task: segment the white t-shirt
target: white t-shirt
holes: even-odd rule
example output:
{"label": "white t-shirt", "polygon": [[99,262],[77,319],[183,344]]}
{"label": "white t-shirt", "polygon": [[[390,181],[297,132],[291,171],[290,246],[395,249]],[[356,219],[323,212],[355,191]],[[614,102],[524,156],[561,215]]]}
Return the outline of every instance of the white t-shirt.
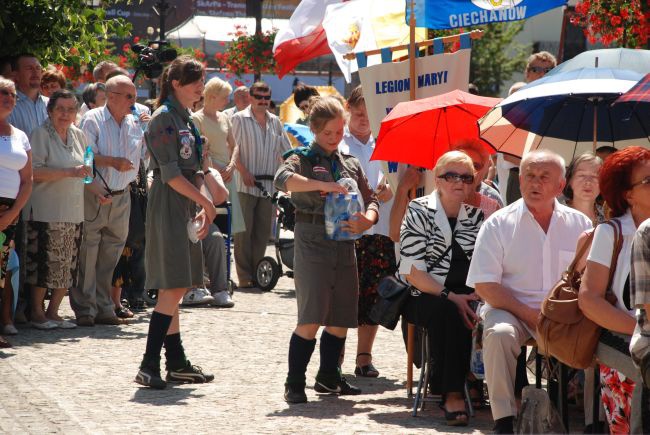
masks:
{"label": "white t-shirt", "polygon": [[498,180],[498,189],[502,199],[503,204],[507,204],[506,197],[506,192],[509,178],[510,174],[510,169],[518,167],[518,166],[506,160],[505,159],[503,153],[496,153],[496,169]]}
{"label": "white t-shirt", "polygon": [[[623,235],[623,242],[617,262],[612,284],[612,290],[617,298],[617,302],[616,306],[623,311],[627,312],[631,315],[634,315],[634,309],[630,310],[625,306],[623,295],[625,283],[630,274],[631,268],[632,243],[636,229],[633,219],[629,210],[628,212],[617,219],[620,221]],[[607,224],[601,224],[596,228],[591,248],[587,259],[600,264],[610,269],[613,251],[614,237],[613,228]]]}
{"label": "white t-shirt", "polygon": [[[339,151],[353,156],[358,159],[372,189],[376,190],[384,175],[380,161],[371,161],[370,159],[375,147],[375,140],[372,134],[365,145],[349,132],[346,128],[342,141],[339,145]],[[393,197],[390,200],[379,205],[379,221],[363,234],[367,235],[377,234],[389,237],[390,213],[393,203]]]}
{"label": "white t-shirt", "polygon": [[[478,234],[468,274],[467,285],[474,288],[477,283],[497,283],[511,290],[514,297],[523,304],[535,309],[540,309],[542,301],[574,258],[578,237],[593,226],[590,219],[581,212],[563,205],[556,200],[548,231],[544,232],[527,207],[523,199],[519,199],[510,205],[495,212],[483,224]],[[490,309],[487,303],[484,309]]]}
{"label": "white t-shirt", "polygon": [[0,136],[0,197],[15,199],[18,194],[20,186],[20,176],[19,171],[27,164],[28,158],[27,152],[31,150],[30,144],[27,135],[22,131],[12,126],[12,131],[11,136]]}

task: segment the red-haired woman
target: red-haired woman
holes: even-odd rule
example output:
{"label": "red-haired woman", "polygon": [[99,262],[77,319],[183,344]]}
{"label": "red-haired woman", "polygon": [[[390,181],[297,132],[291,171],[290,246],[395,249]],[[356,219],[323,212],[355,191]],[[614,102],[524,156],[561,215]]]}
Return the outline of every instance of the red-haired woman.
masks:
{"label": "red-haired woman", "polygon": [[[613,306],[606,298],[606,294],[614,243],[614,231],[610,225],[601,225],[597,227],[588,257],[579,295],[579,304],[584,314],[603,328],[596,355],[601,365],[601,381],[603,385],[603,401],[612,433],[646,433],[650,432],[649,422],[642,422],[641,381],[629,355],[629,342],[636,324],[633,307],[630,298],[630,272],[632,239],[638,226],[650,216],[650,150],[634,146],[617,152],[605,161],[599,175],[599,182],[601,194],[610,210],[610,218],[621,223],[623,243],[615,268],[611,289],[617,300]],[[582,236],[579,245],[585,240]]]}

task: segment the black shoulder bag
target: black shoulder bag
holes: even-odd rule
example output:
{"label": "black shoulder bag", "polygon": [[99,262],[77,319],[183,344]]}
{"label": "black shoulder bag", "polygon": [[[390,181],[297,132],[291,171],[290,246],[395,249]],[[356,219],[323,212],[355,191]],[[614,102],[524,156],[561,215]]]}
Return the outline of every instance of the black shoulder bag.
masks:
{"label": "black shoulder bag", "polygon": [[[378,297],[369,314],[370,319],[379,325],[391,330],[394,330],[402,313],[404,305],[411,291],[412,286],[399,280],[394,276],[386,276],[380,282],[377,289]],[[447,254],[451,248],[451,244],[437,259],[432,267],[437,266]]]}

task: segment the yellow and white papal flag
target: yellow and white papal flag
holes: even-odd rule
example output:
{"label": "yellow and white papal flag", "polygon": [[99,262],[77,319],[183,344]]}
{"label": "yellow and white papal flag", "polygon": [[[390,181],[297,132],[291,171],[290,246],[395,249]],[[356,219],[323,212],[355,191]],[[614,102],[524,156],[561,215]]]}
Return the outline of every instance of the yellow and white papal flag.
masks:
{"label": "yellow and white papal flag", "polygon": [[[352,0],[346,2],[329,5],[326,10],[324,19],[322,24],[327,36],[328,43],[346,80],[350,82],[352,73],[358,70],[357,59],[350,60],[344,59],[344,55],[351,52],[360,52],[409,43],[409,27],[405,23],[405,4],[403,0]],[[419,27],[416,31],[416,41],[426,40],[426,29]],[[368,66],[382,63],[381,57],[377,55],[368,57]],[[404,50],[392,53],[394,59],[404,56],[408,53]]]}

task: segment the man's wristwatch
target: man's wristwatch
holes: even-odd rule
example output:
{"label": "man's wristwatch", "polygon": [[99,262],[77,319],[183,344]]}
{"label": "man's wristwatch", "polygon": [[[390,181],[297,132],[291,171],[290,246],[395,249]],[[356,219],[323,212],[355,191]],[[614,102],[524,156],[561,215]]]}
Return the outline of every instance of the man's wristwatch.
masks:
{"label": "man's wristwatch", "polygon": [[444,287],[439,296],[444,299],[448,299],[448,298],[450,291],[449,289],[445,288]]}

